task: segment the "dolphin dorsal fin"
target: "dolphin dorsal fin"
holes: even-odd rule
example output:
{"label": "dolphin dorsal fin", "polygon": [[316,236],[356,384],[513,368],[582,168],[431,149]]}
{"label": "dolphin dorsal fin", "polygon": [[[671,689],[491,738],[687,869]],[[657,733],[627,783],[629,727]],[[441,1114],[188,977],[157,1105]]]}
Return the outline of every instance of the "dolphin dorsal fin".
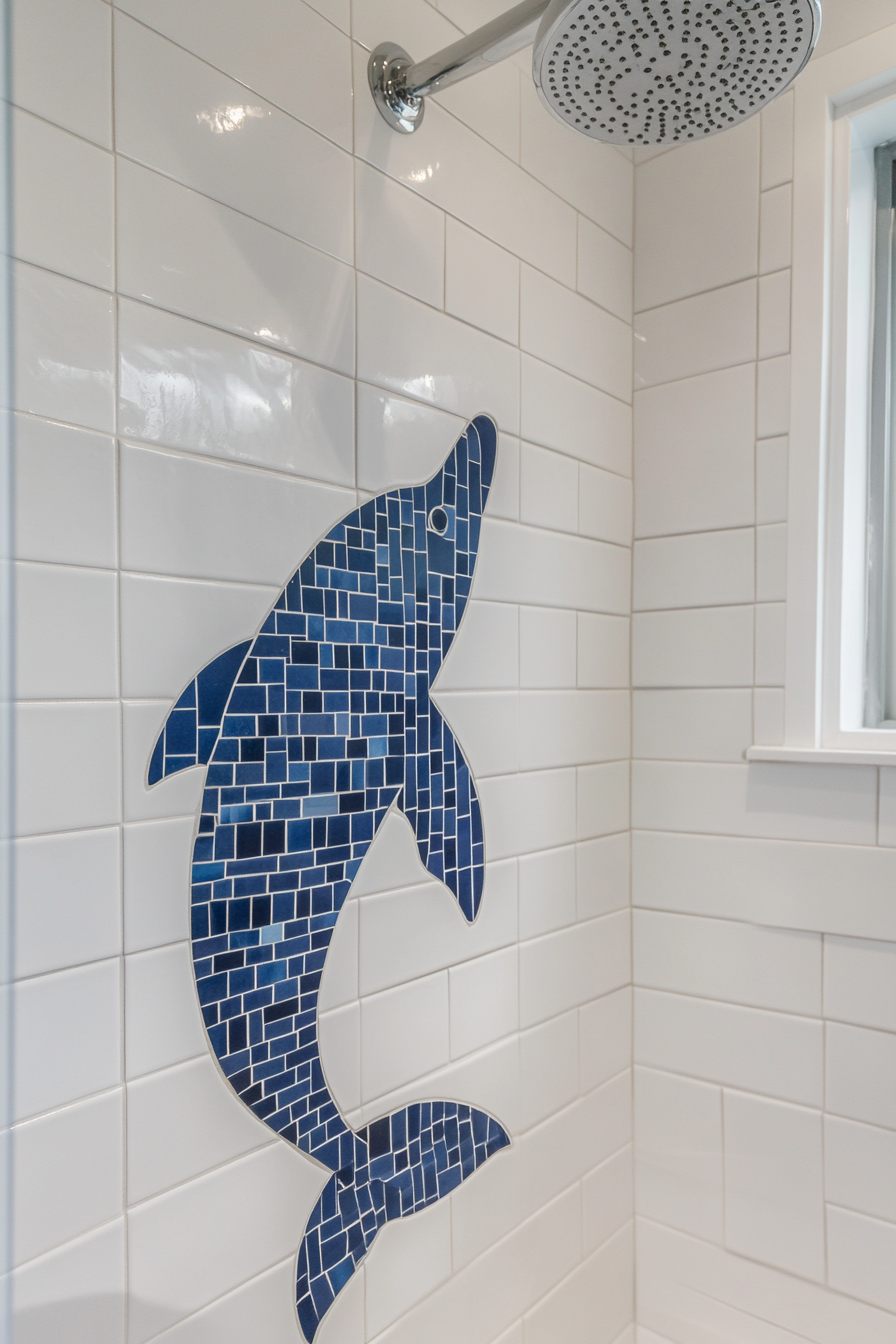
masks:
{"label": "dolphin dorsal fin", "polygon": [[154,747],[148,770],[148,785],[152,786],[165,777],[200,764],[207,764],[215,745],[231,690],[253,641],[249,640],[235,645],[216,657],[190,682],[169,713]]}

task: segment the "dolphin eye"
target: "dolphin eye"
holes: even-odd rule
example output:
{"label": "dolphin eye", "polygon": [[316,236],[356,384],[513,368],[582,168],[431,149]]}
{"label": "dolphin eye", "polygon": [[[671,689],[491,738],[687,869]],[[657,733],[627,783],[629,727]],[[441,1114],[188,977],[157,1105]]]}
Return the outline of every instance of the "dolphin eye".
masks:
{"label": "dolphin eye", "polygon": [[431,511],[429,515],[428,523],[431,530],[440,535],[444,535],[448,531],[449,520],[446,511],[442,508],[436,505]]}

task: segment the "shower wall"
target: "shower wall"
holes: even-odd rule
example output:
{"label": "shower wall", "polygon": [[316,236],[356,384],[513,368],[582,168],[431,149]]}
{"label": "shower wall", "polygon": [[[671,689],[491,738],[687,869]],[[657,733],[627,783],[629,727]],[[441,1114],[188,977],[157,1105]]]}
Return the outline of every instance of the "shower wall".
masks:
{"label": "shower wall", "polygon": [[500,424],[499,460],[469,613],[436,695],[467,752],[483,798],[488,864],[482,916],[472,930],[420,865],[403,819],[390,818],[341,917],[324,980],[323,1063],[340,1104],[357,1124],[415,1098],[452,1097],[488,1108],[511,1131],[514,1144],[448,1199],[384,1232],[318,1335],[327,1341],[631,1344],[633,1340],[629,880],[632,160],[574,135],[537,104],[524,55],[430,103],[422,131],[404,140],[379,123],[365,86],[368,48],[391,38],[421,57],[499,10],[466,0],[254,0],[18,0],[14,14],[18,711],[15,1159],[16,1344],[296,1343],[293,1286],[295,1248],[326,1174],[278,1139],[237,1102],[215,1069],[202,1028],[186,946],[189,854],[201,781],[197,771],[145,788],[147,757],[169,706],[201,665],[252,631],[309,547],[360,498],[431,475],[473,414],[490,411]]}
{"label": "shower wall", "polygon": [[[635,458],[636,495],[633,600],[633,890],[638,1344],[812,1340],[819,1344],[894,1338],[896,1222],[896,1107],[892,1083],[896,1053],[892,903],[896,873],[894,771],[865,767],[744,763],[747,746],[783,743],[790,392],[790,285],[794,94],[715,141],[642,158],[636,183]],[[850,15],[829,6],[843,41]]]}

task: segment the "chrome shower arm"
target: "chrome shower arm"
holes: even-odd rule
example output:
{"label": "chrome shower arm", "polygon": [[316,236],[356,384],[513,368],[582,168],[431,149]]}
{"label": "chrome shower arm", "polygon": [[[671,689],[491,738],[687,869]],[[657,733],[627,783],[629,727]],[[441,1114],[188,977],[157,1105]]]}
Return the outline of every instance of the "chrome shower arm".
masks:
{"label": "chrome shower arm", "polygon": [[538,23],[551,0],[524,0],[511,10],[425,60],[412,65],[406,72],[406,91],[411,96],[425,96],[445,89],[516,53],[534,41]]}
{"label": "chrome shower arm", "polygon": [[552,0],[524,0],[508,12],[417,64],[399,46],[385,42],[372,53],[368,69],[370,87],[381,114],[390,126],[406,133],[416,130],[422,120],[425,96],[445,89],[503,60],[534,41],[538,25]]}

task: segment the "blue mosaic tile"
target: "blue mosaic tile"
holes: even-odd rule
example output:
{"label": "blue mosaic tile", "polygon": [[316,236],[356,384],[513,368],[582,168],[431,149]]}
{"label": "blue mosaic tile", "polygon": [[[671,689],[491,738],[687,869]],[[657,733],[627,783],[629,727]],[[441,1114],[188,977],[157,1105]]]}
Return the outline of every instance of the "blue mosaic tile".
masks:
{"label": "blue mosaic tile", "polygon": [[300,1327],[310,1344],[324,1315],[387,1221],[413,1214],[449,1193],[510,1140],[497,1120],[466,1105],[443,1101],[415,1103],[354,1132],[340,1114],[320,1067],[317,1017],[319,984],[335,924],[364,856],[390,807],[399,806],[413,827],[422,864],[452,891],[466,920],[476,919],[484,884],[484,837],[475,783],[460,748],[429,694],[466,608],[479,544],[481,519],[495,466],[496,432],[492,420],[481,416],[469,425],[437,474],[424,485],[387,492],[352,511],[317,544],[288,582],[256,637],[228,649],[199,673],[170,711],[149,763],[148,784],[201,763],[208,766],[192,866],[192,948],[198,995],[210,1043],[233,1090],[270,1128],[333,1173],[308,1221],[298,1253],[296,1301]]}

